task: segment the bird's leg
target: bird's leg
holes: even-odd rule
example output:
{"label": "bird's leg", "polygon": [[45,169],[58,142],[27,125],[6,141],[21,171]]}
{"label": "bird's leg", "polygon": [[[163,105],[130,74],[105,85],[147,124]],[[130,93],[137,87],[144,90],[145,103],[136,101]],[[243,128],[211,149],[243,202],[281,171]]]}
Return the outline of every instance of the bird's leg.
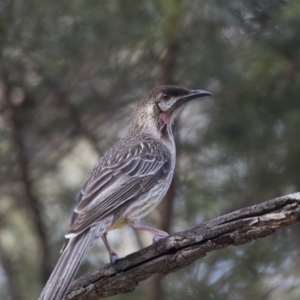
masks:
{"label": "bird's leg", "polygon": [[134,220],[135,221],[132,220],[128,221],[128,225],[135,229],[137,229],[147,231],[152,233],[156,236],[153,237],[153,243],[155,243],[159,241],[161,239],[169,236],[170,235],[166,232],[152,227],[140,224],[138,221]]}
{"label": "bird's leg", "polygon": [[107,233],[105,233],[102,235],[102,239],[108,251],[110,259],[111,264],[114,265],[114,264],[119,257],[118,256],[111,248],[108,242],[107,237]]}

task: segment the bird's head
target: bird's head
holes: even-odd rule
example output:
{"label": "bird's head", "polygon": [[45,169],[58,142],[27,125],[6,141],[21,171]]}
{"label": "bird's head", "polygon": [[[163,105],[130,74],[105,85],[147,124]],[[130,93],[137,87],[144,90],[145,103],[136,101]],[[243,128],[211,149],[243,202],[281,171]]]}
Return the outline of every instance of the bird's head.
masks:
{"label": "bird's head", "polygon": [[177,86],[166,85],[164,86],[159,86],[152,89],[139,103],[136,110],[134,118],[132,120],[129,130],[131,132],[140,132],[152,134],[157,137],[161,137],[166,130],[170,131],[176,117],[186,103],[190,100],[206,96],[212,96],[210,92],[203,90],[191,90]]}

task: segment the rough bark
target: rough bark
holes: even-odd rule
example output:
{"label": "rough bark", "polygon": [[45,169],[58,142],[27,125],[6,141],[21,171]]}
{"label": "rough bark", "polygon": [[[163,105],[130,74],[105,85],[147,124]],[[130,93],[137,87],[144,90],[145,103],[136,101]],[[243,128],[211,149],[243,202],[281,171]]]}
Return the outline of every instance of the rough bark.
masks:
{"label": "rough bark", "polygon": [[65,299],[82,300],[102,299],[114,295],[131,291],[142,281],[148,278],[154,274],[168,274],[179,270],[194,262],[196,260],[203,257],[209,252],[230,246],[236,246],[248,243],[259,238],[265,237],[275,232],[277,229],[294,224],[299,223],[300,219],[300,193],[294,193],[271,200],[230,213],[196,226],[187,230],[174,234],[169,237],[159,241],[157,244],[147,247],[118,260],[114,267],[108,264],[101,268],[80,278],[73,282]]}

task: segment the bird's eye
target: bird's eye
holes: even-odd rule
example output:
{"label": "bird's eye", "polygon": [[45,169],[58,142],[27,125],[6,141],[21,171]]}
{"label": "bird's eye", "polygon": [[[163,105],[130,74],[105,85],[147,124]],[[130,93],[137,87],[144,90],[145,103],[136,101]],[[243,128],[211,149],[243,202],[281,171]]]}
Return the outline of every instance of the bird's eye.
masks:
{"label": "bird's eye", "polygon": [[166,101],[170,99],[170,95],[166,94],[162,94],[162,98],[165,102]]}

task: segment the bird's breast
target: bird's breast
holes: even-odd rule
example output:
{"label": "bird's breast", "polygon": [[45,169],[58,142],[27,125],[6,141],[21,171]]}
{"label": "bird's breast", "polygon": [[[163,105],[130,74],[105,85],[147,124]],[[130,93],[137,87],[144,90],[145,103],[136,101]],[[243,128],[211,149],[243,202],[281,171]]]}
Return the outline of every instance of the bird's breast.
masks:
{"label": "bird's breast", "polygon": [[168,175],[164,179],[160,181],[148,191],[140,196],[138,198],[131,202],[129,206],[125,208],[124,214],[127,220],[135,219],[139,219],[144,217],[156,207],[165,195],[169,188],[172,180],[175,166],[175,155],[171,161],[171,167]]}

